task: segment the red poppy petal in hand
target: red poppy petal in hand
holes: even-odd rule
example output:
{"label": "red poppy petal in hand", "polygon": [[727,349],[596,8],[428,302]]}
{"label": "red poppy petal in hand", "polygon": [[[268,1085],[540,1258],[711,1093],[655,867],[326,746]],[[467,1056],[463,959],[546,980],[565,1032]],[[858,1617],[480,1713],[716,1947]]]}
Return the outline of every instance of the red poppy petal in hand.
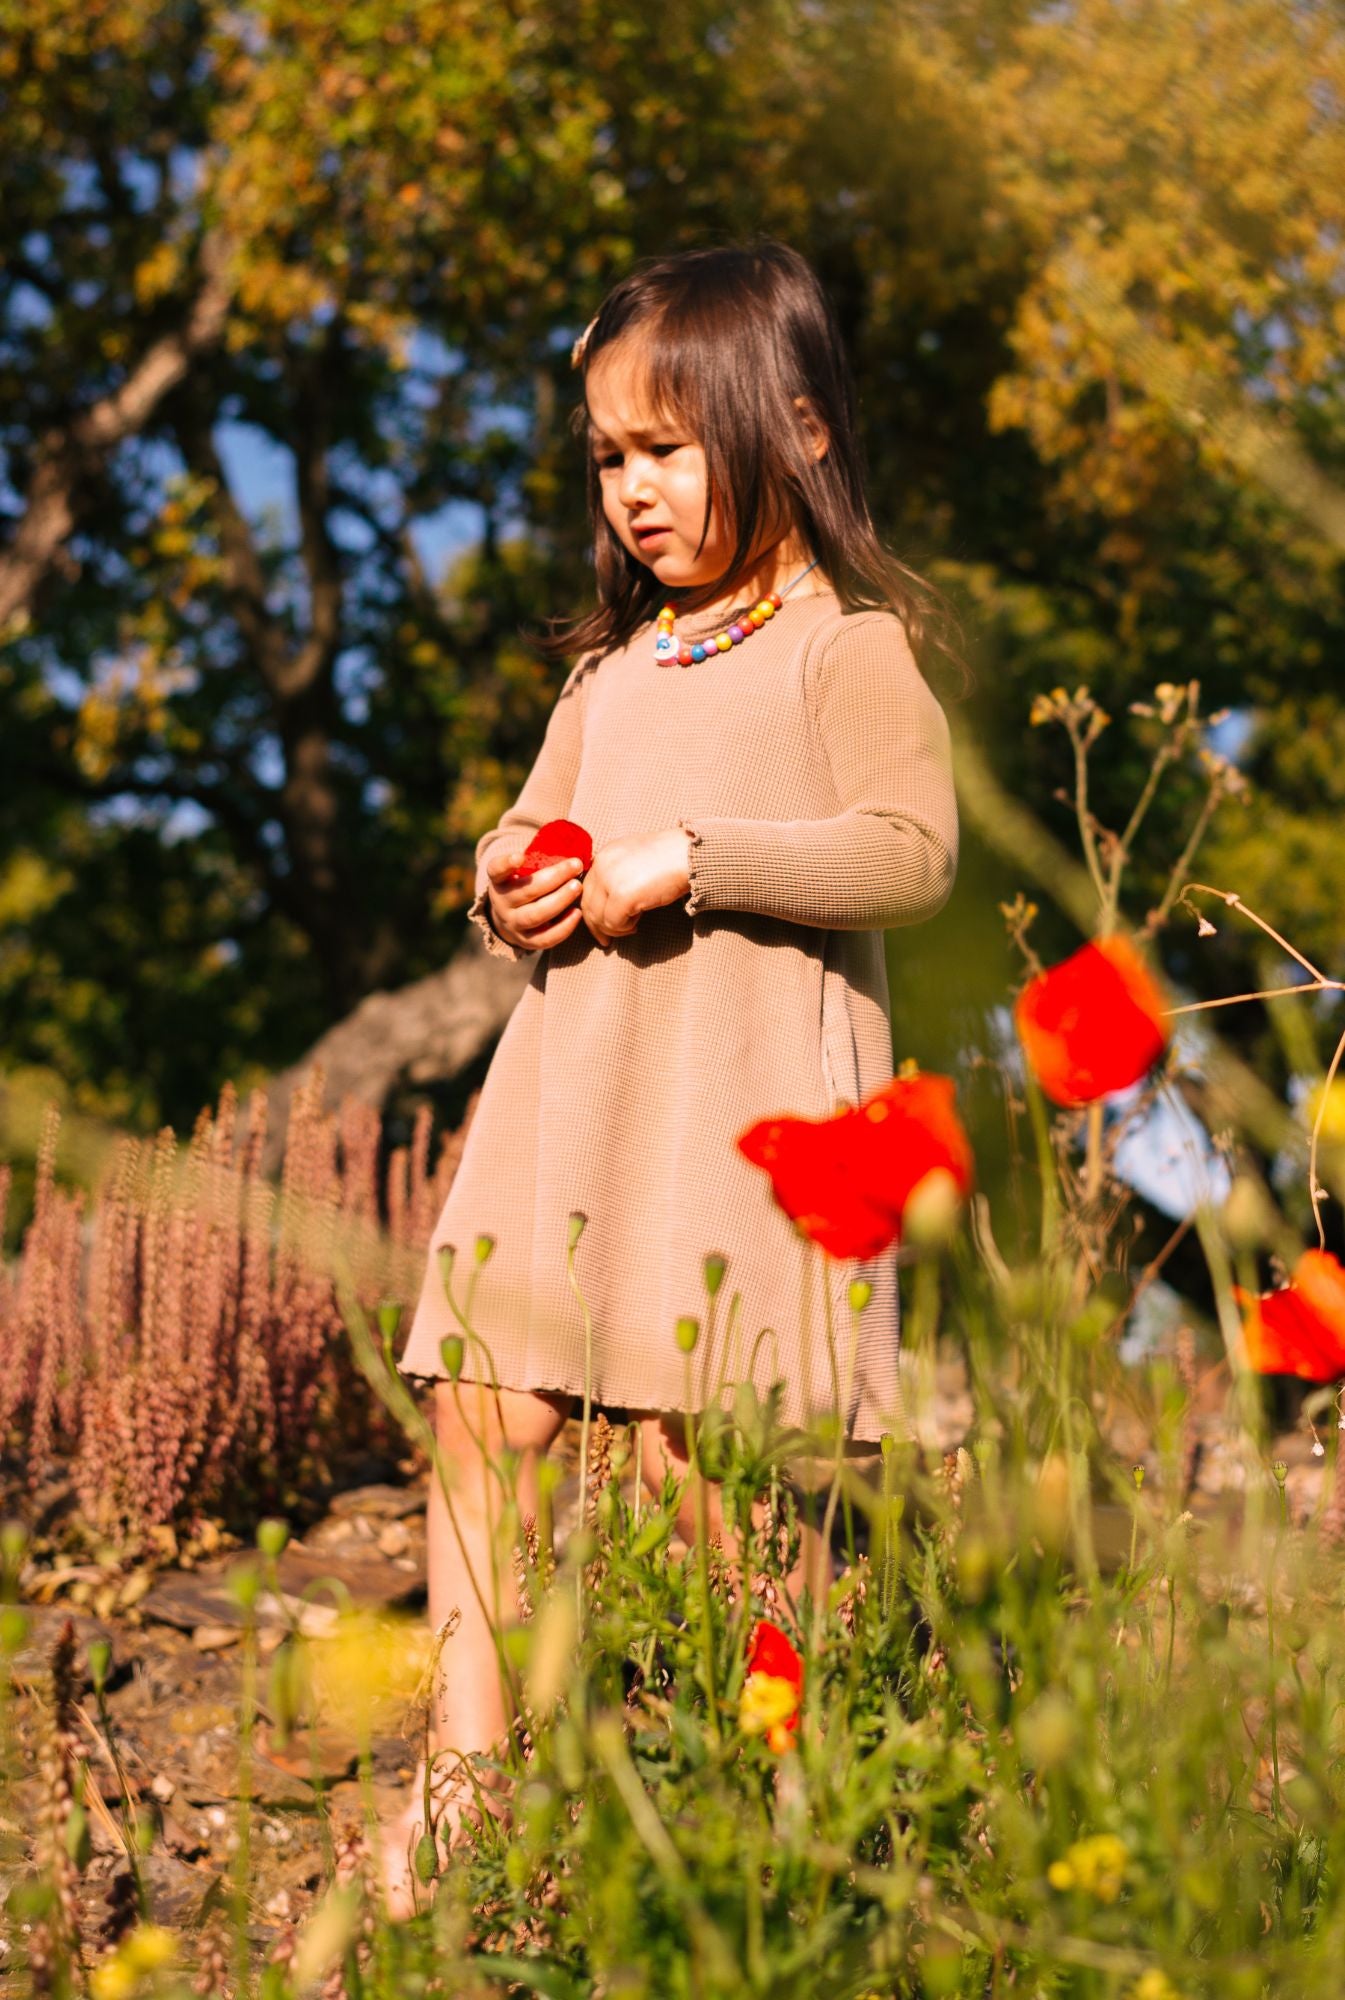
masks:
{"label": "red poppy petal in hand", "polygon": [[538,829],[512,870],[513,878],[529,878],[539,870],[559,860],[577,858],[585,871],[592,864],[593,846],[590,834],[576,823],[563,819],[548,822]]}
{"label": "red poppy petal in hand", "polygon": [[895,1215],[872,1199],[860,1178],[864,1161],[856,1141],[856,1112],[849,1110],[827,1120],[811,1120],[786,1116],[757,1122],[735,1141],[745,1158],[769,1172],[775,1200],[805,1234],[831,1257],[867,1259],[878,1255],[895,1241],[898,1227]]}
{"label": "red poppy petal in hand", "polygon": [[1032,978],[1018,997],[1014,1015],[1028,1060],[1043,1091],[1059,1105],[1072,1107],[1086,1104],[1139,1081],[1158,1059],[1169,1042],[1162,993],[1133,945],[1118,935],[1087,944],[1067,959]]}

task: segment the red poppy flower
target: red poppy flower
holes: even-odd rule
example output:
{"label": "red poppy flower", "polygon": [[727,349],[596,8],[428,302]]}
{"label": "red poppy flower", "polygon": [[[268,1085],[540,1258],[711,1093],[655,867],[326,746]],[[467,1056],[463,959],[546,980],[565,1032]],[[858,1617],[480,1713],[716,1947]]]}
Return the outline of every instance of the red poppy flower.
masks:
{"label": "red poppy flower", "polygon": [[765,1619],[758,1621],[750,1638],[746,1674],[739,1707],[739,1724],[747,1734],[763,1734],[770,1748],[779,1754],[789,1748],[795,1739],[803,1690],[803,1660],[782,1628]]}
{"label": "red poppy flower", "polygon": [[1289,1285],[1258,1298],[1237,1288],[1238,1301],[1249,1309],[1244,1328],[1248,1359],[1254,1371],[1265,1374],[1292,1374],[1309,1381],[1328,1382],[1345,1375],[1345,1269],[1332,1254],[1310,1249],[1299,1258]]}
{"label": "red poppy flower", "polygon": [[919,1073],[897,1076],[867,1097],[853,1115],[859,1121],[864,1183],[883,1206],[901,1216],[915,1188],[933,1171],[949,1172],[961,1196],[969,1192],[974,1171],[971,1147],[956,1110],[954,1082],[946,1076]]}
{"label": "red poppy flower", "polygon": [[864,1162],[856,1113],[849,1109],[829,1119],[817,1120],[789,1117],[760,1121],[738,1137],[736,1144],[746,1159],[770,1173],[775,1200],[809,1238],[832,1257],[868,1259],[879,1254],[896,1239],[899,1219],[873,1199],[861,1178]]}
{"label": "red poppy flower", "polygon": [[802,1658],[782,1628],[769,1620],[759,1618],[750,1637],[747,1662],[747,1674],[760,1672],[789,1682],[798,1694],[802,1693],[804,1671]]}
{"label": "red poppy flower", "polygon": [[1086,945],[1069,958],[1031,979],[1016,1000],[1015,1019],[1030,1065],[1045,1094],[1062,1106],[1084,1105],[1140,1080],[1163,1052],[1168,1041],[1163,995],[1134,946],[1121,936],[1111,936]]}
{"label": "red poppy flower", "polygon": [[918,1074],[895,1077],[856,1106],[819,1121],[787,1116],[758,1121],[735,1141],[745,1158],[769,1172],[776,1201],[810,1239],[832,1257],[865,1259],[877,1256],[899,1238],[903,1214],[913,1190],[934,1170],[947,1171],[960,1194],[966,1194],[972,1179],[972,1150],[955,1111],[952,1079]]}
{"label": "red poppy flower", "polygon": [[544,867],[558,860],[578,858],[585,870],[591,865],[593,852],[592,839],[588,832],[576,823],[563,819],[557,819],[544,824],[532,838],[511,872],[514,878],[528,878]]}

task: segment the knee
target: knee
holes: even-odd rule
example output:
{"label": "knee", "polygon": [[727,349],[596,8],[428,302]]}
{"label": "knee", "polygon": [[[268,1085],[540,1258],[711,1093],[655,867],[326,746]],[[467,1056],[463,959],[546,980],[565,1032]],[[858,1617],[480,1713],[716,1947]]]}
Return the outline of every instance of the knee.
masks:
{"label": "knee", "polygon": [[502,1451],[508,1448],[520,1454],[545,1452],[561,1432],[569,1412],[571,1398],[557,1393],[495,1389],[480,1382],[466,1381],[454,1384],[442,1379],[435,1384],[435,1432],[441,1452],[457,1460],[471,1456],[479,1466],[485,1457],[498,1461]]}

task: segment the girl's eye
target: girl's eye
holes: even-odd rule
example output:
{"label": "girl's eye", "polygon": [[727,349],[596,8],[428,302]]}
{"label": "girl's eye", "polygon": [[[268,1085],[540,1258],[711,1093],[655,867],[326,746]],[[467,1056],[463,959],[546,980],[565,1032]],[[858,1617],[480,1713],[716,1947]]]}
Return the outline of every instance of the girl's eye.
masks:
{"label": "girl's eye", "polygon": [[[601,470],[618,468],[623,462],[620,454],[610,453],[598,456],[597,463]],[[680,449],[680,443],[662,443],[649,447],[656,456],[664,457]]]}

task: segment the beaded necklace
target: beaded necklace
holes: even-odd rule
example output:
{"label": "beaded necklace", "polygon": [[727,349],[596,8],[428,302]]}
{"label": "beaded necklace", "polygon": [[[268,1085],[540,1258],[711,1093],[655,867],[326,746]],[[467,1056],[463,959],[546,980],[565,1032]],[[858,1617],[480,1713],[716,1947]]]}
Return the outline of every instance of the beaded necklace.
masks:
{"label": "beaded necklace", "polygon": [[784,597],[816,566],[820,558],[816,558],[781,592],[774,592],[764,597],[751,609],[713,635],[694,643],[678,641],[674,632],[675,608],[666,604],[658,614],[655,659],[660,666],[675,660],[682,667],[702,661],[715,652],[726,652],[750,636],[775,615],[782,605]]}

